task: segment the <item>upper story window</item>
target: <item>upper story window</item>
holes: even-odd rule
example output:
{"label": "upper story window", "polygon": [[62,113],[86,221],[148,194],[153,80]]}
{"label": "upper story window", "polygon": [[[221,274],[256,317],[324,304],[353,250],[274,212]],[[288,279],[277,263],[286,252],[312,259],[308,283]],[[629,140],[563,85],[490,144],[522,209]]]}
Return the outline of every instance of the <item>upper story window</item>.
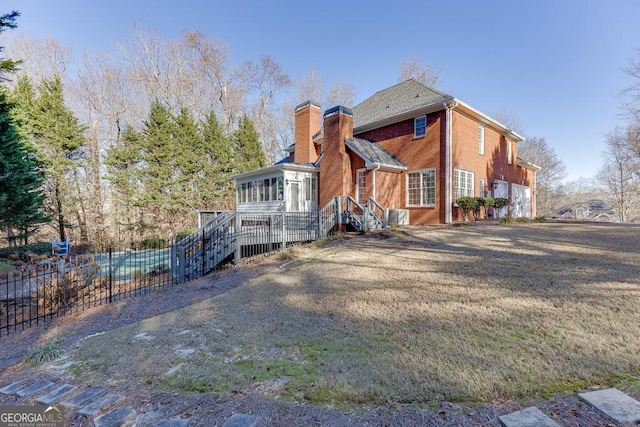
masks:
{"label": "upper story window", "polygon": [[454,200],[463,197],[474,197],[474,189],[473,185],[474,181],[474,173],[472,172],[459,169],[454,169]]}
{"label": "upper story window", "polygon": [[431,206],[435,205],[436,199],[436,178],[434,169],[419,171],[407,173],[408,180],[407,187],[408,201],[408,205],[419,206]]}
{"label": "upper story window", "polygon": [[510,166],[512,163],[512,142],[509,140],[507,140],[507,162]]}
{"label": "upper story window", "polygon": [[485,143],[484,139],[485,129],[483,125],[479,125],[478,128],[478,138],[479,154],[484,156],[485,152]]}
{"label": "upper story window", "polygon": [[421,116],[414,119],[414,137],[419,138],[417,137],[422,137],[426,135],[426,116]]}

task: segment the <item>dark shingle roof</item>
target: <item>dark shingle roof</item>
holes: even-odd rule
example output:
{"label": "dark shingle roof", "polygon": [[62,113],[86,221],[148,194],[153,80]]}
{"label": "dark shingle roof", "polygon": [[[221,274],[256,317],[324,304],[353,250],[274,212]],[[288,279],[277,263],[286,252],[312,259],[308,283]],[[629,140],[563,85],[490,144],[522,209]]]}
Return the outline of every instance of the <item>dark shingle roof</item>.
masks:
{"label": "dark shingle roof", "polygon": [[390,117],[425,106],[441,102],[443,103],[452,98],[451,96],[432,88],[426,86],[413,79],[410,79],[378,92],[354,107],[353,106],[354,127],[365,125],[385,118]]}
{"label": "dark shingle roof", "polygon": [[346,145],[366,161],[375,165],[389,166],[395,168],[406,168],[405,164],[394,156],[392,155],[376,143],[360,138],[350,138],[345,140]]}

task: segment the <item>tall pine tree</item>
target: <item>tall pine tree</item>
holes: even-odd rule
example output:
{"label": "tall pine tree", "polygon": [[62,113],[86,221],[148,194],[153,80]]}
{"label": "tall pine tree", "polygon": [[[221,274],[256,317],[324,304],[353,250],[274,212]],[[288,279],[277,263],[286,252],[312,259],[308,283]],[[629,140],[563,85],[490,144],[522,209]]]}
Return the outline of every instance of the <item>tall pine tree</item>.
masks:
{"label": "tall pine tree", "polygon": [[[11,106],[7,99],[7,95],[4,90],[0,90],[0,225],[7,228],[7,233],[11,238],[10,244],[17,240],[27,245],[29,236],[42,224],[48,220],[43,212],[45,195],[41,192],[43,181],[38,169],[38,165],[32,151],[19,137],[11,111]],[[14,228],[18,231],[17,235],[13,232]]]}
{"label": "tall pine tree", "polygon": [[260,141],[260,137],[253,124],[246,114],[240,120],[239,127],[233,134],[233,140],[235,147],[237,162],[238,172],[244,172],[265,167],[267,163],[263,147]]}
{"label": "tall pine tree", "polygon": [[52,79],[43,81],[38,87],[38,95],[35,96],[32,85],[28,78],[20,78],[12,94],[16,105],[17,115],[20,119],[21,134],[31,136],[39,159],[45,171],[45,192],[47,196],[46,213],[54,219],[60,240],[67,240],[66,228],[71,225],[67,218],[74,207],[72,202],[73,174],[77,167],[81,156],[81,148],[84,143],[82,133],[84,128],[73,114],[64,104],[62,80],[58,75]]}
{"label": "tall pine tree", "polygon": [[[12,60],[8,58],[0,57],[0,82],[8,79],[6,76],[6,74],[16,71],[18,66],[22,62],[20,61]],[[4,32],[7,29],[17,28],[16,22],[16,18],[20,15],[17,11],[12,11],[11,13],[0,15],[0,33]],[[0,46],[0,55],[5,47]]]}
{"label": "tall pine tree", "polygon": [[234,202],[234,186],[231,176],[236,172],[232,141],[224,133],[223,128],[212,110],[206,117],[202,124],[202,136],[203,140],[202,155],[204,160],[203,171],[204,181],[199,192],[204,209],[217,209],[221,210],[233,208]]}

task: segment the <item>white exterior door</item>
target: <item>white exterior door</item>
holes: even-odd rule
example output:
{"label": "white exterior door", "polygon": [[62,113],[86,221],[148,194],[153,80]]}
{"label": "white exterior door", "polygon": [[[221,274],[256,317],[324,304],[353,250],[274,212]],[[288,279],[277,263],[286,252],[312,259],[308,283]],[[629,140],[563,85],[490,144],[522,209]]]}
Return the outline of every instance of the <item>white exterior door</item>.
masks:
{"label": "white exterior door", "polygon": [[[493,198],[508,198],[508,183],[503,181],[497,181],[494,183],[495,187],[493,193]],[[506,206],[499,210],[494,209],[495,215],[496,218],[500,218],[505,217],[508,213],[508,206]]]}
{"label": "white exterior door", "polygon": [[296,212],[300,211],[300,187],[299,182],[290,182],[289,189],[289,194],[290,198],[288,208],[287,210],[291,212]]}
{"label": "white exterior door", "polygon": [[512,198],[511,202],[512,206],[512,215],[515,217],[530,217],[531,213],[531,190],[529,187],[513,184],[512,187]]}

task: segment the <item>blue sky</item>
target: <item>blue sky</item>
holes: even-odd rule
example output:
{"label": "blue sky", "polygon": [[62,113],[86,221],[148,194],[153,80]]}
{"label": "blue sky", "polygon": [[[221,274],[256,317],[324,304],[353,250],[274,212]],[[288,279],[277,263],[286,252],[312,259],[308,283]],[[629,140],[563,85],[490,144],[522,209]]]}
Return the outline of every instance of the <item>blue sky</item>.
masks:
{"label": "blue sky", "polygon": [[92,1],[84,0],[4,0],[1,14],[17,9],[22,15],[18,20],[19,29],[29,35],[54,38],[73,47],[78,58],[84,51],[109,51],[114,39],[127,40],[134,26],[161,31],[167,38],[179,38],[184,31],[197,29],[228,44],[234,61],[257,59],[263,54],[270,54],[292,78],[307,74],[310,69],[316,69],[329,85],[336,80],[355,85],[356,103],[378,91],[396,83],[400,63],[414,56],[440,70],[442,83],[440,89],[489,114],[505,111],[517,115],[527,135],[545,137],[566,165],[569,179],[594,176],[600,167],[605,134],[621,123],[618,93],[630,84],[622,70],[640,47],[640,0],[583,0],[427,1],[407,0],[403,2],[346,0],[330,2],[220,0],[127,0]]}

